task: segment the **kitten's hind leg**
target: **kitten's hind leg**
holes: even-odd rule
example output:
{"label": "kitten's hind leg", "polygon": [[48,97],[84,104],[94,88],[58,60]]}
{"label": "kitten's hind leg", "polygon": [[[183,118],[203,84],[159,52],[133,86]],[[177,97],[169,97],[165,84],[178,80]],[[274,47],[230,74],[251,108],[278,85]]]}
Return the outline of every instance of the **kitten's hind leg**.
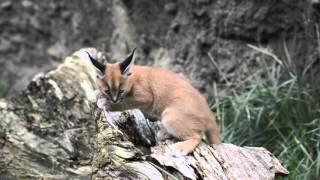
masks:
{"label": "kitten's hind leg", "polygon": [[181,141],[176,143],[172,145],[175,149],[179,151],[183,154],[185,155],[191,153],[197,146],[201,141],[201,137],[203,129],[204,129],[201,123],[199,123],[192,117],[184,116],[182,112],[180,112],[175,109],[167,109],[162,115],[162,120],[161,120],[166,130],[171,134]]}

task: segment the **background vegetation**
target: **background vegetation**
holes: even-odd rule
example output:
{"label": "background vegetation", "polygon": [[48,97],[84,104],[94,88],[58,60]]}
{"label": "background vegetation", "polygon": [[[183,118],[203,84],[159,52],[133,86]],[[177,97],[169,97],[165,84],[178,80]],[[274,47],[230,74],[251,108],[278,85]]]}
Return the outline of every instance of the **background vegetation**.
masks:
{"label": "background vegetation", "polygon": [[[288,63],[287,61],[282,64],[275,62],[268,65],[265,61],[261,61],[260,65],[262,70],[252,75],[248,84],[244,89],[240,90],[233,89],[233,95],[225,98],[216,98],[212,105],[220,122],[222,135],[225,142],[237,144],[241,146],[261,146],[266,148],[275,154],[286,168],[290,171],[289,179],[316,179],[320,177],[320,90],[314,86],[310,86],[304,72],[309,71],[306,69],[301,73],[295,73],[285,68]],[[265,74],[265,78],[261,80],[261,74]]]}
{"label": "background vegetation", "polygon": [[0,98],[2,98],[6,96],[8,91],[8,83],[4,80],[0,80]]}

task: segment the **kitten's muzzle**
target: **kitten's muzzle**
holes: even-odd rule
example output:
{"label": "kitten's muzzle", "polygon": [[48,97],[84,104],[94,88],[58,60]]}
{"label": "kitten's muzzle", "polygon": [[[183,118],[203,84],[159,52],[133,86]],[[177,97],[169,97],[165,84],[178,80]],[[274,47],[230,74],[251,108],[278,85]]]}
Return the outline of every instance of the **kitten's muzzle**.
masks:
{"label": "kitten's muzzle", "polygon": [[111,100],[113,103],[117,103],[118,99],[117,97],[112,97]]}

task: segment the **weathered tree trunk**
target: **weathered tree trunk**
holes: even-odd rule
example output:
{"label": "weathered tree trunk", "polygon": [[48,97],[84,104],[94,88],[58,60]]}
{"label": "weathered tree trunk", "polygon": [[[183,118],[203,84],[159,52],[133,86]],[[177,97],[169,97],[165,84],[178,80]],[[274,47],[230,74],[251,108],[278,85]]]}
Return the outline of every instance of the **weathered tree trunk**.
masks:
{"label": "weathered tree trunk", "polygon": [[273,155],[264,148],[237,147],[231,144],[226,144],[211,146],[202,143],[191,156],[178,156],[170,151],[167,145],[171,141],[159,142],[155,136],[157,129],[161,127],[158,122],[152,122],[146,119],[139,110],[132,110],[122,113],[111,113],[96,107],[94,92],[95,88],[94,80],[95,74],[86,54],[80,50],[69,57],[56,69],[46,74],[38,75],[21,94],[9,101],[1,101],[0,106],[0,179],[119,179],[170,179],[174,178],[205,179],[273,179],[276,173],[284,175],[288,173]]}

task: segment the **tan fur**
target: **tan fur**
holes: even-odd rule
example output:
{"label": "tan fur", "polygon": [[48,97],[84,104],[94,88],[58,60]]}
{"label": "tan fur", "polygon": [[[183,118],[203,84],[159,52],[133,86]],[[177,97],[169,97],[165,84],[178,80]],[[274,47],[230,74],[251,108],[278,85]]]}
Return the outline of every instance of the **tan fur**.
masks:
{"label": "tan fur", "polygon": [[119,91],[120,83],[125,91],[125,96],[123,100],[115,103],[109,100],[107,104],[107,109],[111,111],[123,111],[129,109],[138,108],[154,116],[160,117],[163,124],[169,133],[182,140],[181,142],[178,142],[173,146],[185,154],[192,152],[197,146],[201,140],[202,133],[208,132],[210,142],[216,144],[221,143],[219,137],[219,129],[217,125],[213,114],[209,108],[204,97],[183,78],[175,73],[162,69],[143,66],[139,66],[133,65],[131,68],[131,75],[129,76],[122,75],[120,71],[119,64],[107,64],[104,77],[102,78],[98,78],[97,82],[101,95],[106,87],[105,83],[108,83],[111,92],[116,95]]}

